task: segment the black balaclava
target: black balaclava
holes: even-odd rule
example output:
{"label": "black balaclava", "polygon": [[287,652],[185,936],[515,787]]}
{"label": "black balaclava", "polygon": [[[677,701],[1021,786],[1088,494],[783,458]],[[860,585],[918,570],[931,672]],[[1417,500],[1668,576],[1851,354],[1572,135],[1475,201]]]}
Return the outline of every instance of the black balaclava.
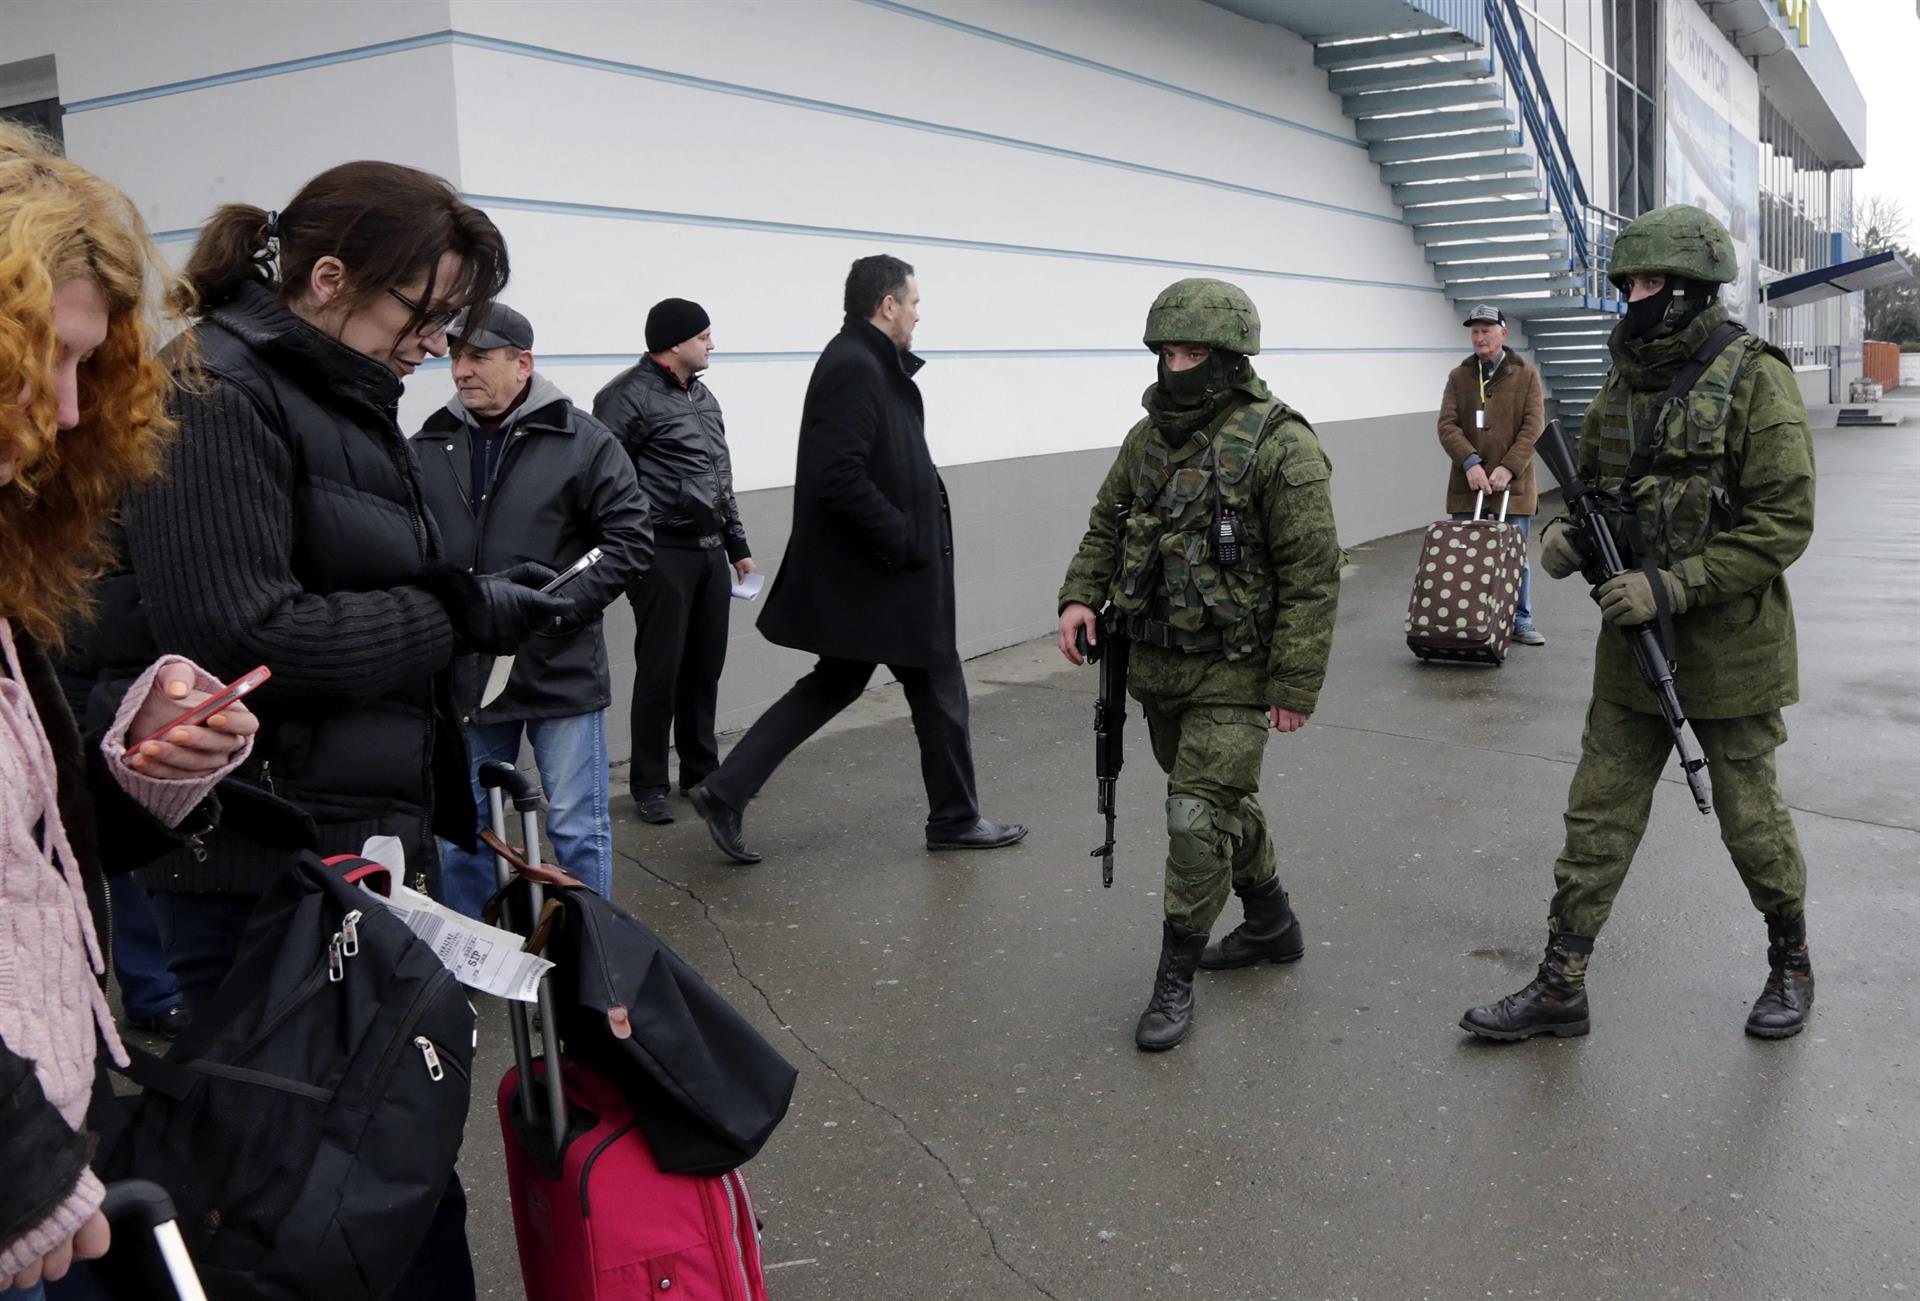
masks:
{"label": "black balaclava", "polygon": [[1173,372],[1161,357],[1156,384],[1148,389],[1143,402],[1156,430],[1169,442],[1180,442],[1207,425],[1229,406],[1248,397],[1263,397],[1266,393],[1246,355],[1215,347],[1205,363],[1181,372]]}
{"label": "black balaclava", "polygon": [[1715,300],[1718,287],[1711,283],[1677,275],[1668,275],[1661,291],[1627,305],[1625,321],[1628,339],[1642,341],[1667,337],[1680,332]]}

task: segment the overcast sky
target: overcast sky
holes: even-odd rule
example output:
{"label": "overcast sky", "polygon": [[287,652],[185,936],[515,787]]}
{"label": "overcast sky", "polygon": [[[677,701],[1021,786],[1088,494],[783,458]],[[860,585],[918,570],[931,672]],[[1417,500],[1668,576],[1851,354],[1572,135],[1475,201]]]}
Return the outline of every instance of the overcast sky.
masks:
{"label": "overcast sky", "polygon": [[1909,221],[1908,244],[1920,241],[1920,17],[1913,0],[1816,0],[1832,28],[1867,103],[1867,164],[1855,178],[1856,200],[1872,193],[1901,200]]}

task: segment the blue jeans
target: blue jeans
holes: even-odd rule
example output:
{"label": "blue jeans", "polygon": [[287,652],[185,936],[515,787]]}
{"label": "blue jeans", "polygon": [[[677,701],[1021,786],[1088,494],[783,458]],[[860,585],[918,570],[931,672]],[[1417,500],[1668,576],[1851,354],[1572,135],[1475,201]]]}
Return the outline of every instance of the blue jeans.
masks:
{"label": "blue jeans", "polygon": [[113,877],[109,884],[113,930],[112,941],[114,966],[127,1015],[144,1021],[156,1018],[184,999],[168,963],[151,899],[141,885],[130,876]]}
{"label": "blue jeans", "polygon": [[[612,872],[608,762],[604,710],[570,717],[471,725],[465,729],[474,769],[491,760],[516,761],[524,732],[531,743],[549,807],[545,827],[560,867],[579,878],[602,896],[610,896]],[[495,856],[485,848],[471,854],[442,842],[442,881],[445,904],[473,918],[496,889]],[[476,779],[474,788],[479,826],[490,826],[489,802]]]}
{"label": "blue jeans", "polygon": [[150,895],[160,936],[179,991],[190,1007],[197,1011],[214,994],[232,967],[259,896],[156,892]]}
{"label": "blue jeans", "polygon": [[[1514,621],[1516,626],[1532,624],[1530,596],[1530,562],[1527,551],[1523,548],[1521,579],[1515,610]],[[1508,522],[1518,525],[1525,543],[1530,541],[1531,516],[1525,515],[1509,514],[1506,518]],[[1474,515],[1470,512],[1455,512],[1451,517],[1455,521],[1471,520]]]}

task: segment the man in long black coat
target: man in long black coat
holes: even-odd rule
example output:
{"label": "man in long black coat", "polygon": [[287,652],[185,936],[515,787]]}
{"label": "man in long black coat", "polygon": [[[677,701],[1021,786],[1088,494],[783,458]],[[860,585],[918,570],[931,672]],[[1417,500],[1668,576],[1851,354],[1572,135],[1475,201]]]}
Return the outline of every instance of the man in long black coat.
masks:
{"label": "man in long black coat", "polygon": [[921,395],[912,377],[924,363],[909,350],[920,301],[912,266],[879,254],[855,261],[846,284],[846,323],[818,360],[805,398],[798,449],[793,526],[788,548],[758,626],[769,641],[820,655],[819,663],[763,715],[716,771],[688,792],[719,848],[738,863],[760,861],[742,839],[741,812],[788,754],[859,696],[881,663],[901,681],[912,713],[930,808],[925,832],[929,850],[997,848],[1023,839],[1027,828],[981,818],[976,795],[966,690],[957,649],[951,525],[945,489],[926,445]]}

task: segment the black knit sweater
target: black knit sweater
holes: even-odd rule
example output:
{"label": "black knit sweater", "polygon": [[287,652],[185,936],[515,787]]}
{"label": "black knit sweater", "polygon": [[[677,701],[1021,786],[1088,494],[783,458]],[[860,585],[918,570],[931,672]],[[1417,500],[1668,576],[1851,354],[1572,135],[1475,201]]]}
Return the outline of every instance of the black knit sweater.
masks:
{"label": "black knit sweater", "polygon": [[[264,727],[243,779],[307,809],[317,824],[323,853],[357,851],[368,834],[398,835],[412,863],[431,864],[434,791],[459,794],[451,812],[466,837],[472,828],[465,753],[443,680],[456,640],[442,603],[419,584],[422,569],[438,558],[438,540],[422,503],[417,464],[393,420],[400,382],[386,367],[320,333],[251,285],[196,327],[206,376],[175,399],[181,430],[160,480],[128,500],[125,516],[130,566],[158,649],[183,653],[226,679],[265,663],[273,678],[249,700]],[[264,888],[261,856],[210,844],[205,862],[175,858],[157,889],[252,893]]]}

